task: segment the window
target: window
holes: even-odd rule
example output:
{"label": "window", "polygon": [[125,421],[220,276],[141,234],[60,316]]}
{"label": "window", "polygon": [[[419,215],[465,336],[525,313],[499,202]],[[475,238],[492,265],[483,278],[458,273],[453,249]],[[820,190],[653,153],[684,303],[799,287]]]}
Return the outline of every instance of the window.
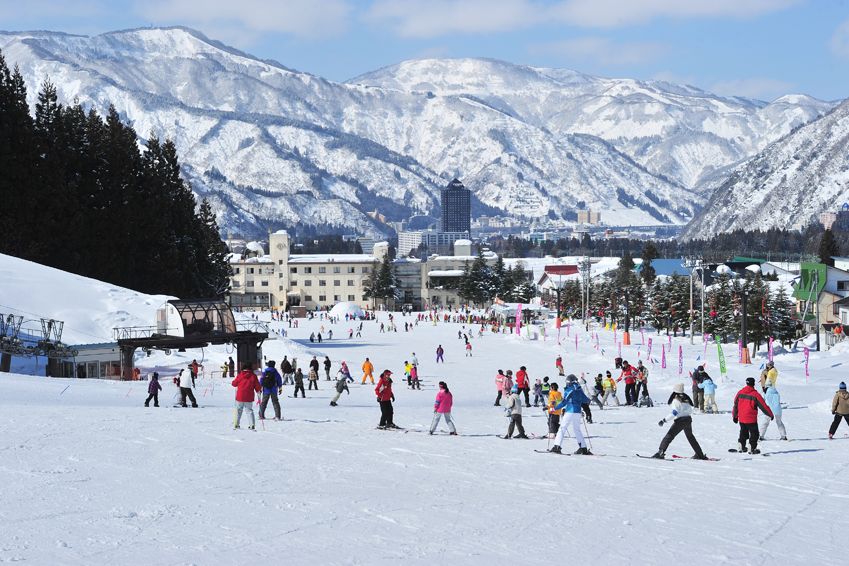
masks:
{"label": "window", "polygon": [[254,274],[255,270],[255,269],[251,267],[252,268],[248,268],[248,273],[250,274]]}
{"label": "window", "polygon": [[324,287],[326,286],[326,281],[324,280],[318,280],[319,286]]}
{"label": "window", "polygon": [[341,300],[341,296],[339,295],[334,295],[334,300],[335,302],[339,302]]}
{"label": "window", "polygon": [[347,280],[347,285],[350,286],[354,286],[354,280]]}
{"label": "window", "polygon": [[312,281],[310,280],[305,280],[304,282],[304,286],[310,286],[312,285]]}
{"label": "window", "polygon": [[326,302],[326,295],[319,295],[318,300],[319,298],[319,302]]}
{"label": "window", "polygon": [[312,296],[310,295],[305,295],[304,298],[305,302],[311,302],[312,300]]}
{"label": "window", "polygon": [[294,287],[298,285],[298,284],[296,280],[290,280],[290,286]]}
{"label": "window", "polygon": [[364,302],[368,300],[366,296],[364,294],[362,297],[362,301],[364,301]]}
{"label": "window", "polygon": [[313,273],[312,272],[312,267],[305,267],[304,269],[304,273],[309,274]]}
{"label": "window", "polygon": [[282,279],[284,277],[284,273],[280,272],[279,274],[278,272],[278,278]]}
{"label": "window", "polygon": [[362,267],[361,273],[369,273],[369,268],[367,267]]}
{"label": "window", "polygon": [[347,269],[347,273],[353,274],[354,272],[355,274],[355,267],[353,266],[349,266]]}
{"label": "window", "polygon": [[296,267],[290,267],[290,273],[295,274],[299,273],[298,272],[298,268]]}
{"label": "window", "polygon": [[837,284],[837,289],[841,291],[844,291],[849,290],[849,281],[843,280],[845,281],[838,281]]}
{"label": "window", "polygon": [[280,259],[278,261],[278,265],[282,265],[284,264],[284,260]]}
{"label": "window", "polygon": [[233,280],[232,285],[235,288],[239,288],[240,286],[240,282],[238,281],[234,281]]}
{"label": "window", "polygon": [[280,285],[278,288],[278,291],[283,291],[285,290],[284,286]]}
{"label": "window", "polygon": [[234,271],[235,274],[239,274],[240,272],[240,268],[238,267],[236,267]]}
{"label": "window", "polygon": [[336,274],[340,273],[341,270],[339,266],[334,266],[333,269],[333,273]]}
{"label": "window", "polygon": [[251,288],[255,286],[254,283],[255,282],[251,280],[246,282],[246,287],[250,287]]}
{"label": "window", "polygon": [[321,274],[326,273],[326,268],[325,266],[321,266],[318,268],[318,272]]}
{"label": "window", "polygon": [[339,286],[341,285],[341,281],[339,280],[334,280],[333,283],[334,286]]}
{"label": "window", "polygon": [[267,280],[264,280],[260,282],[262,287],[267,287],[269,286],[269,282]]}
{"label": "window", "polygon": [[352,302],[355,301],[355,295],[348,295],[347,298],[347,300]]}

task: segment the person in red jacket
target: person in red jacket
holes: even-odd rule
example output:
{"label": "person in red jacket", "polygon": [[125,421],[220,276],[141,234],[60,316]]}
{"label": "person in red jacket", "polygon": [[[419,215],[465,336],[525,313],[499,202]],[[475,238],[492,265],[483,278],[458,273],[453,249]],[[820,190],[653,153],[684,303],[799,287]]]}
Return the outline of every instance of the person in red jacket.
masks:
{"label": "person in red jacket", "polygon": [[558,355],[555,362],[555,366],[560,376],[564,376],[565,374],[564,366],[563,365],[562,356]]}
{"label": "person in red jacket", "polygon": [[637,370],[626,361],[622,361],[622,371],[619,377],[616,381],[618,382],[624,379],[625,383],[625,391],[626,405],[635,405],[637,401],[636,390],[637,374]]}
{"label": "person in red jacket", "polygon": [[521,366],[519,371],[516,374],[516,384],[518,387],[520,394],[523,394],[525,399],[525,407],[531,407],[529,398],[530,386],[529,378],[525,366]]}
{"label": "person in red jacket", "polygon": [[390,429],[398,429],[394,422],[394,412],[392,404],[395,400],[394,394],[392,390],[392,380],[391,378],[392,372],[388,370],[384,370],[381,374],[375,389],[376,396],[380,405],[381,413],[381,418],[378,428],[383,430]]}
{"label": "person in red jacket", "polygon": [[757,448],[759,433],[757,419],[759,409],[772,420],[774,416],[771,410],[761,395],[755,388],[755,379],[749,376],[746,380],[746,385],[735,396],[732,413],[733,422],[740,425],[740,433],[738,441],[738,452],[745,452],[747,439],[750,445],[749,454],[760,454]]}
{"label": "person in red jacket", "polygon": [[232,386],[236,387],[236,412],[234,425],[234,429],[239,429],[242,412],[247,411],[250,416],[250,424],[249,429],[255,430],[255,417],[252,407],[255,397],[255,393],[261,392],[261,385],[256,375],[252,370],[252,366],[250,362],[245,362],[242,369],[232,382]]}

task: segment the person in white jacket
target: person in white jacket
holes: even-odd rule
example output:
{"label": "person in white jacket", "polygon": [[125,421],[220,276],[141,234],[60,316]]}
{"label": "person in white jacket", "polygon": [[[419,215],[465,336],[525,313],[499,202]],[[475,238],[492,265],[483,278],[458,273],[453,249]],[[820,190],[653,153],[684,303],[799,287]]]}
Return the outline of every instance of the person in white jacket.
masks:
{"label": "person in white jacket", "polygon": [[193,394],[192,389],[193,385],[192,374],[182,369],[181,368],[179,376],[179,384],[181,399],[180,405],[183,407],[187,407],[187,397],[191,401],[193,409],[198,407],[196,399]]}
{"label": "person in white jacket", "polygon": [[666,450],[674,438],[683,431],[695,453],[692,459],[708,460],[702,450],[692,431],[692,423],[693,401],[684,391],[683,383],[677,383],[674,387],[668,403],[671,407],[671,413],[657,424],[662,427],[668,420],[672,420],[673,424],[661,442],[658,451],[651,457],[664,460]]}

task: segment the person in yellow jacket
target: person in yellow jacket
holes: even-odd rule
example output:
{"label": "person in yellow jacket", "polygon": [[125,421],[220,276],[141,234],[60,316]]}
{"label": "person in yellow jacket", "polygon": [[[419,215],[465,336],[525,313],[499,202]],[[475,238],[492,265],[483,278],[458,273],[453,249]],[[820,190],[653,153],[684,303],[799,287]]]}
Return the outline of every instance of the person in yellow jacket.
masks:
{"label": "person in yellow jacket", "polygon": [[621,405],[616,395],[616,383],[612,376],[610,371],[606,371],[606,376],[602,383],[603,384],[604,394],[602,400],[603,405],[607,404],[608,397],[612,396],[614,402],[616,406]]}
{"label": "person in yellow jacket", "polygon": [[408,361],[404,361],[404,373],[408,384],[408,388],[412,388],[412,375],[411,375],[413,364]]}
{"label": "person in yellow jacket", "polygon": [[768,361],[760,376],[760,383],[761,387],[764,392],[771,386],[776,387],[778,372],[774,365],[774,361]]}
{"label": "person in yellow jacket", "polygon": [[548,413],[549,436],[553,436],[559,431],[560,421],[563,409],[556,409],[557,405],[562,401],[562,393],[559,392],[559,387],[557,383],[551,383],[549,392],[547,409]]}
{"label": "person in yellow jacket", "polygon": [[362,365],[362,369],[364,373],[362,380],[362,384],[366,384],[366,379],[370,379],[372,385],[375,383],[373,376],[374,366],[370,361],[368,357],[367,357]]}

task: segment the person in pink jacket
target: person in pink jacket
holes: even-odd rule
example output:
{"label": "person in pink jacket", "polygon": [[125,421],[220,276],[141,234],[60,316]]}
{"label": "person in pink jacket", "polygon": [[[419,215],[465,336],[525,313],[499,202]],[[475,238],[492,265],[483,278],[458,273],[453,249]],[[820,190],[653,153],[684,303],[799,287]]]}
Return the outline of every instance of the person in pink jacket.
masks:
{"label": "person in pink jacket", "polygon": [[495,382],[497,390],[497,396],[495,401],[494,406],[500,406],[500,401],[504,392],[504,388],[506,377],[503,370],[499,369],[497,374],[495,378]]}
{"label": "person in pink jacket", "polygon": [[457,435],[456,429],[453,422],[451,414],[453,403],[453,397],[447,385],[444,381],[439,381],[439,392],[437,393],[434,405],[434,414],[433,419],[429,433],[433,435],[442,417],[444,417],[449,429],[449,435]]}

